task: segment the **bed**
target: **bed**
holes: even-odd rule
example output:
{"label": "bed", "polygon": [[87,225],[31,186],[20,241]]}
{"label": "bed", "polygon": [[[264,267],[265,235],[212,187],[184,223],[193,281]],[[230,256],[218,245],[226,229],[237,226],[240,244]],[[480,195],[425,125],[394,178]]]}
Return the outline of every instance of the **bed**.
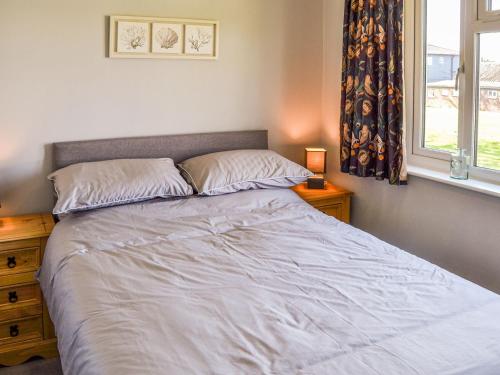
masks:
{"label": "bed", "polygon": [[[39,278],[57,334],[63,369],[66,374],[372,374],[500,374],[500,300],[499,296],[314,209],[289,189],[267,189],[210,197],[151,201],[69,215],[59,222],[49,240]],[[146,157],[160,153],[169,137],[149,139],[100,141],[100,154],[93,151],[93,142],[55,145],[55,168],[77,162],[127,156]],[[175,140],[179,153],[171,150],[166,154],[178,161],[187,156],[221,149],[267,148],[267,134],[263,132],[213,134],[207,137],[194,136]],[[144,142],[159,145],[143,156]]]}

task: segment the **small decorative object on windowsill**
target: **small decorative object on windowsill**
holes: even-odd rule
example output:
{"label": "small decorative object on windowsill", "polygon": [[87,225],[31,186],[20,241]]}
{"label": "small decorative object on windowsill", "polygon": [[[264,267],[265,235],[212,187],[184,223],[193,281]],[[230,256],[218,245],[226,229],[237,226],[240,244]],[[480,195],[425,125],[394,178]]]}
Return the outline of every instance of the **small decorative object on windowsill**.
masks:
{"label": "small decorative object on windowsill", "polygon": [[324,174],[326,173],[326,162],[327,150],[322,148],[306,148],[306,168],[315,174],[315,175],[309,178],[307,182],[308,186],[308,189],[325,189],[325,178]]}
{"label": "small decorative object on windowsill", "polygon": [[456,179],[463,180],[467,180],[469,177],[469,173],[470,157],[467,153],[465,149],[458,149],[456,153],[453,153],[451,157],[450,172],[450,177]]}

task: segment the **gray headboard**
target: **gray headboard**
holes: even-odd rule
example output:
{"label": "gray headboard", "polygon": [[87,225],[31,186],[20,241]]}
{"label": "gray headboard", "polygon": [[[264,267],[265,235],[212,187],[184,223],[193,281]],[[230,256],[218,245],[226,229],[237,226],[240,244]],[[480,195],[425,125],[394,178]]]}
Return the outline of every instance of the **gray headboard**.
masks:
{"label": "gray headboard", "polygon": [[54,170],[62,168],[76,163],[129,158],[171,158],[177,163],[192,157],[214,152],[242,149],[268,149],[268,130],[257,130],[255,131],[245,131],[210,133],[176,135],[124,138],[55,143],[53,143],[53,152]]}

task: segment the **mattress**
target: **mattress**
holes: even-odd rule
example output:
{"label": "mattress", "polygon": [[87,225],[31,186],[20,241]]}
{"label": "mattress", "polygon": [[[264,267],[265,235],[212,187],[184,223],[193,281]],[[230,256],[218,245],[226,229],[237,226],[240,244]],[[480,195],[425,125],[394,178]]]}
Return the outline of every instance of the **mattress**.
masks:
{"label": "mattress", "polygon": [[49,240],[39,278],[57,334],[64,374],[341,374],[406,374],[500,374],[500,297],[459,277],[320,212],[309,206],[290,190],[257,190],[222,196],[142,203],[70,215],[57,224]]}

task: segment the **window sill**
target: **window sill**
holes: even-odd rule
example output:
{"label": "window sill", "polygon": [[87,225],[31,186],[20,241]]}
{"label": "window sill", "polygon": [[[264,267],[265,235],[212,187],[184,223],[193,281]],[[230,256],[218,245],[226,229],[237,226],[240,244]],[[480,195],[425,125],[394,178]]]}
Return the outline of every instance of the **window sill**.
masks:
{"label": "window sill", "polygon": [[431,180],[474,191],[489,195],[500,198],[500,185],[472,179],[466,180],[459,180],[453,179],[446,173],[435,171],[425,168],[414,166],[408,166],[408,174],[414,176]]}

